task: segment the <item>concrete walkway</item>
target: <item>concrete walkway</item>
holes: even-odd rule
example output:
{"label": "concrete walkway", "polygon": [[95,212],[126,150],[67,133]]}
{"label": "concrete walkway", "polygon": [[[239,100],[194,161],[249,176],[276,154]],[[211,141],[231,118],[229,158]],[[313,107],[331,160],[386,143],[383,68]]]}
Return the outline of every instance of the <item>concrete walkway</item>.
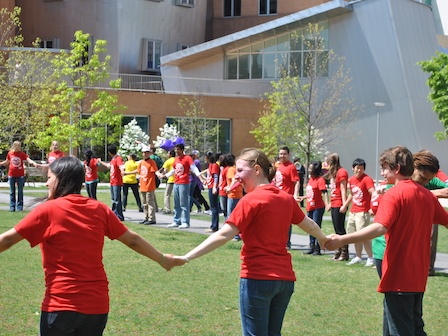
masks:
{"label": "concrete walkway", "polygon": [[[190,228],[186,229],[170,228],[172,229],[167,228],[167,225],[172,223],[173,219],[173,215],[166,215],[158,212],[156,215],[157,224],[151,225],[157,227],[165,228],[168,230],[183,230],[200,234],[210,235],[204,231],[210,226],[210,221],[199,219],[197,214],[191,213]],[[291,253],[303,252],[308,249],[309,241],[309,237],[306,235],[293,234],[291,238],[292,248]],[[129,209],[124,213],[125,221],[129,223],[128,226],[132,229],[133,225],[142,225],[137,223],[143,219],[143,213],[138,212],[136,209]],[[441,272],[448,273],[448,254],[438,253],[435,265],[436,272]],[[9,190],[2,188],[0,191],[0,203],[9,204]],[[25,210],[31,210],[29,206],[31,204],[35,205],[35,198],[28,196],[24,196]],[[350,258],[354,257],[354,247],[352,243],[350,246]],[[9,209],[8,205],[0,206],[0,210],[8,211]],[[333,251],[325,251],[325,254],[329,256],[333,255]],[[223,223],[223,217],[220,217],[220,227]],[[110,192],[107,190],[100,190],[97,192]],[[363,259],[367,258],[367,255],[363,254]],[[330,217],[323,217],[326,219],[330,220]],[[4,186],[1,182],[0,186]],[[40,192],[43,190],[37,190]]]}

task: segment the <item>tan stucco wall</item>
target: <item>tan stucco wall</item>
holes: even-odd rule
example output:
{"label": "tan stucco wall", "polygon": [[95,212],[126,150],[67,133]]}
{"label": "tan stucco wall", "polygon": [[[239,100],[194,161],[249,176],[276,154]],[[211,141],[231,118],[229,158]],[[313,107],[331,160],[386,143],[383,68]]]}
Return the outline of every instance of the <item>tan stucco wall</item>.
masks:
{"label": "tan stucco wall", "polygon": [[[216,97],[203,96],[204,107],[209,118],[222,118],[231,120],[231,142],[232,146],[231,150],[233,154],[238,154],[242,148],[249,147],[258,147],[257,143],[250,131],[258,119],[260,110],[262,111],[264,103],[260,99],[244,98]],[[168,116],[186,116],[178,105],[181,95],[167,94],[119,91],[119,103],[127,106],[125,115],[150,116],[150,134],[151,139],[155,139],[160,133],[159,128],[163,126]]]}

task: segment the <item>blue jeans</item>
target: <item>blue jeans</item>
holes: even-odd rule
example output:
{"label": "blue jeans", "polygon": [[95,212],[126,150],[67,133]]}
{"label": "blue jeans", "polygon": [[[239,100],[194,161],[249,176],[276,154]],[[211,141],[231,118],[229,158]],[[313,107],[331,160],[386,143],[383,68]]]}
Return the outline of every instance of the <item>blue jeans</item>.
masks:
{"label": "blue jeans", "polygon": [[174,217],[173,222],[179,225],[184,223],[190,225],[190,184],[174,184]]}
{"label": "blue jeans", "polygon": [[420,292],[411,293],[405,292],[387,292],[384,297],[383,336],[399,336],[404,335],[421,336],[425,336],[427,335],[424,330],[424,323],[422,317],[422,305],[424,293]]}
{"label": "blue jeans", "polygon": [[40,322],[40,336],[102,336],[105,328],[109,314],[83,314],[72,311],[61,311],[59,312],[42,312]]}
{"label": "blue jeans", "polygon": [[227,198],[227,216],[228,218],[236,206],[240,198]]}
{"label": "blue jeans", "polygon": [[219,197],[218,212],[219,214],[220,210],[223,212],[225,218],[229,218],[227,217],[231,214],[227,211],[228,207],[228,197],[226,196],[217,196]]}
{"label": "blue jeans", "polygon": [[213,189],[209,187],[208,191],[209,195],[209,203],[212,216],[210,229],[216,232],[219,228],[219,193],[213,194]]}
{"label": "blue jeans", "polygon": [[[318,208],[320,209],[312,210],[307,212],[307,216],[312,219],[317,223],[320,228],[322,224],[323,213],[324,215],[325,208]],[[310,246],[314,246],[316,242],[316,238],[315,237],[310,235]]]}
{"label": "blue jeans", "polygon": [[120,220],[124,220],[122,204],[122,200],[121,196],[122,186],[110,186],[112,205],[112,210]]}
{"label": "blue jeans", "polygon": [[257,280],[240,278],[240,311],[242,323],[243,336],[274,336],[281,335],[281,329],[285,313],[291,297],[294,291],[294,281],[270,280]]}
{"label": "blue jeans", "polygon": [[[24,176],[20,177],[10,177],[8,178],[10,189],[10,211],[22,211],[23,209],[23,190],[24,186],[25,178]],[[17,203],[16,200],[16,183],[17,185]]]}
{"label": "blue jeans", "polygon": [[98,181],[94,181],[94,182],[85,183],[86,189],[89,197],[95,199],[97,199],[97,189]]}

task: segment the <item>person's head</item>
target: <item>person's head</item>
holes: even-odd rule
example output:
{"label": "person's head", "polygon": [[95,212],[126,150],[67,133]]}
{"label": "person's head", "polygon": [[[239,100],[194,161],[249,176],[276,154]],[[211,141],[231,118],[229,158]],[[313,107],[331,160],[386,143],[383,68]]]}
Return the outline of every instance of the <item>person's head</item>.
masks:
{"label": "person's head", "polygon": [[178,144],[176,145],[175,145],[174,149],[175,151],[177,156],[182,156],[184,153],[184,145],[182,144]]}
{"label": "person's head", "polygon": [[236,161],[236,179],[240,180],[246,192],[252,192],[258,185],[266,182],[270,183],[275,175],[275,170],[268,158],[263,152],[255,148],[247,148],[242,150]]}
{"label": "person's head", "polygon": [[290,155],[290,151],[288,147],[286,146],[280,147],[278,157],[280,162],[283,163],[289,161]]}
{"label": "person's head", "polygon": [[128,155],[128,160],[132,161],[136,161],[137,159],[137,158],[136,154],[132,153]]}
{"label": "person's head", "polygon": [[414,170],[414,163],[412,154],[406,147],[402,146],[396,146],[390,148],[386,150],[381,154],[379,159],[379,163],[381,167],[381,172],[382,176],[386,179],[388,183],[392,182],[394,176],[400,175],[404,177],[411,177]]}
{"label": "person's head", "polygon": [[366,166],[366,164],[364,160],[360,158],[358,158],[354,160],[352,164],[352,169],[356,177],[361,177],[364,173]]}
{"label": "person's head", "polygon": [[50,148],[51,151],[58,151],[59,149],[59,145],[58,141],[52,141]]}
{"label": "person's head", "polygon": [[168,151],[169,158],[170,157],[175,157],[176,154],[174,150],[172,150]]}
{"label": "person's head", "polygon": [[322,173],[322,163],[319,161],[313,161],[309,166],[308,172],[311,177],[317,177],[321,175]]}
{"label": "person's head", "polygon": [[206,161],[212,164],[215,163],[216,163],[216,157],[214,153],[212,152],[207,152],[206,155]]}
{"label": "person's head", "polygon": [[114,156],[117,154],[117,147],[113,144],[112,144],[108,146],[108,151],[109,155]]}
{"label": "person's head", "polygon": [[234,166],[235,164],[235,156],[233,154],[229,153],[227,154],[226,154],[224,159],[226,162],[227,166]]}
{"label": "person's head", "polygon": [[62,157],[54,161],[49,165],[47,174],[48,178],[46,185],[48,188],[48,199],[54,199],[71,194],[80,194],[82,186],[84,182],[85,176],[84,168],[79,162],[77,158],[71,157]]}
{"label": "person's head", "polygon": [[156,147],[152,146],[150,146],[150,150],[152,155],[155,154],[156,154]]}
{"label": "person's head", "polygon": [[151,148],[147,146],[143,146],[142,149],[142,155],[144,160],[148,160],[146,159],[150,158],[150,156],[152,153]]}
{"label": "person's head", "polygon": [[192,150],[191,152],[191,156],[194,160],[199,158],[200,154],[198,150]]}
{"label": "person's head", "polygon": [[16,152],[20,152],[21,150],[21,142],[19,141],[14,141],[10,149],[10,151]]}
{"label": "person's head", "polygon": [[334,178],[336,177],[337,172],[341,167],[339,155],[337,153],[333,153],[326,157],[326,162],[328,165],[328,171],[325,177]]}
{"label": "person's head", "polygon": [[433,155],[430,151],[426,150],[422,150],[413,154],[414,164],[414,170],[412,176],[412,180],[424,186],[424,185],[428,184],[431,179],[435,177],[440,167],[437,157]]}

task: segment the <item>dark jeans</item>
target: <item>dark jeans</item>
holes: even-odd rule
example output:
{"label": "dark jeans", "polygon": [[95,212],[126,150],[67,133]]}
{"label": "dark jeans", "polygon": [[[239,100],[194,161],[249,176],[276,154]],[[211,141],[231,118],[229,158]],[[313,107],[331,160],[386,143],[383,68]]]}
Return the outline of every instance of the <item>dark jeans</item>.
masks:
{"label": "dark jeans", "polygon": [[196,205],[197,209],[197,210],[201,210],[201,204],[198,199],[195,198],[195,190],[197,186],[197,182],[194,180],[190,182],[190,213],[191,211],[194,203]]}
{"label": "dark jeans", "polygon": [[213,193],[213,189],[209,187],[208,191],[209,195],[210,209],[212,214],[210,230],[217,231],[219,228],[219,197],[218,193],[214,194]]}
{"label": "dark jeans", "polygon": [[426,336],[424,329],[424,323],[422,317],[422,304],[424,293],[422,292],[411,293],[391,292],[387,292],[384,297],[383,336]]}
{"label": "dark jeans", "polygon": [[122,186],[110,186],[112,205],[112,210],[117,216],[120,220],[124,220],[122,205],[121,192]]}
{"label": "dark jeans", "polygon": [[199,186],[197,184],[194,190],[194,198],[201,204],[199,205],[203,205],[205,210],[210,210],[210,208],[206,200],[203,196],[201,192],[201,190]]}
{"label": "dark jeans", "polygon": [[90,183],[86,183],[86,188],[88,195],[90,198],[97,199],[97,188],[98,182],[94,182]]}
{"label": "dark jeans", "polygon": [[142,205],[140,196],[139,191],[139,184],[137,183],[132,184],[124,183],[123,186],[123,207],[126,208],[127,204],[128,194],[128,190],[130,187],[132,191],[134,196],[139,210],[142,209]]}
{"label": "dark jeans", "polygon": [[109,314],[85,314],[69,311],[62,311],[60,312],[42,312],[40,322],[40,336],[102,336],[105,328]]}
{"label": "dark jeans", "polygon": [[281,329],[286,310],[294,290],[294,281],[270,280],[257,280],[240,278],[240,310],[243,333],[244,336],[277,336],[281,335]]}
{"label": "dark jeans", "polygon": [[[320,228],[322,224],[323,213],[324,215],[325,208],[318,208],[320,209],[312,210],[307,212],[307,216],[312,219],[317,223]],[[310,235],[310,246],[314,246],[316,242],[316,238],[315,237]]]}
{"label": "dark jeans", "polygon": [[[10,211],[22,211],[23,209],[24,202],[23,201],[23,190],[25,181],[25,177],[23,176],[21,177],[10,177],[8,178],[10,189]],[[16,199],[16,184],[17,186],[17,202]]]}

